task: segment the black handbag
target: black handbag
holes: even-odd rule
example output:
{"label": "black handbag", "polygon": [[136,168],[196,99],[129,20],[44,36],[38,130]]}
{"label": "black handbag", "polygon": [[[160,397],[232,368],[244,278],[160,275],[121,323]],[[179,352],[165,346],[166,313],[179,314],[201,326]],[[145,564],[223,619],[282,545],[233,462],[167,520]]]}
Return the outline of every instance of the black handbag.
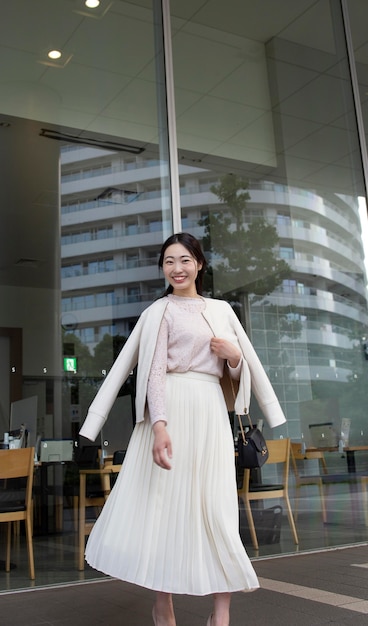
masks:
{"label": "black handbag", "polygon": [[250,424],[250,428],[245,433],[240,415],[238,417],[240,427],[241,435],[238,439],[238,466],[245,469],[261,468],[267,460],[269,455],[266,442],[261,431],[252,425],[249,413],[247,414]]}

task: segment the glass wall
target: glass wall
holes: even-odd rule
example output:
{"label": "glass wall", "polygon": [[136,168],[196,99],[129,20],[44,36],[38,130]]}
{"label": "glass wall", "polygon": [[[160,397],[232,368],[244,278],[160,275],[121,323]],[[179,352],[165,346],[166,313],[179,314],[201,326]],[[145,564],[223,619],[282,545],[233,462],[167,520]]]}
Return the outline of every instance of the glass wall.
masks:
{"label": "glass wall", "polygon": [[[0,355],[0,434],[26,427],[29,445],[36,445],[38,462],[35,473],[35,564],[37,585],[95,578],[99,573],[78,567],[78,535],[73,498],[78,494],[78,461],[88,443],[77,436],[89,404],[138,317],[165,287],[156,263],[162,241],[172,232],[173,212],[171,193],[178,180],[171,180],[167,120],[174,112],[166,102],[169,61],[163,54],[162,9],[159,0],[101,2],[97,9],[89,9],[83,0],[35,0],[30,8],[26,0],[0,1],[2,19],[0,25],[0,221]],[[268,438],[289,437],[307,449],[322,444],[329,473],[346,475],[346,470],[368,471],[368,432],[364,413],[368,334],[366,256],[367,229],[362,126],[366,116],[367,85],[364,7],[334,0],[271,1],[193,0],[189,3],[171,0],[170,7],[177,129],[170,127],[177,141],[182,228],[201,238],[210,266],[205,287],[208,295],[228,299],[241,319],[271,379],[287,417],[287,424],[273,431],[264,426]],[[297,523],[301,550],[368,540],[359,482],[336,482],[325,491],[329,523],[323,525],[319,495],[313,486],[301,493]],[[98,442],[95,462],[102,465],[116,450],[125,449],[134,423],[134,375],[122,389]],[[12,551],[13,569],[0,586],[0,591],[29,585],[23,537]],[[50,462],[44,441],[59,445],[61,440],[71,441],[73,461]],[[261,546],[260,555],[295,551],[286,521],[279,542]],[[251,406],[254,421],[262,417],[254,399]],[[295,505],[295,487],[291,473],[291,497]],[[47,56],[53,50],[60,50],[60,58]],[[358,451],[344,451],[347,443]]]}
{"label": "glass wall", "polygon": [[[367,377],[366,345],[367,327],[366,222],[365,187],[351,71],[354,59],[348,57],[342,8],[337,1],[289,3],[252,2],[198,3],[196,12],[172,0],[173,51],[183,227],[202,237],[211,267],[207,288],[210,294],[232,302],[268,373],[287,416],[287,423],[273,432],[265,425],[265,436],[270,438],[289,437],[305,449],[323,446],[329,473],[344,474],[348,469],[367,470],[367,450],[346,453],[342,448],[368,446],[365,392]],[[359,494],[359,513],[352,515],[351,486],[338,481],[329,489],[328,524],[323,526],[320,501],[316,488],[305,489],[298,525],[301,531],[300,549],[346,543],[346,529],[355,527],[354,539],[366,539],[363,511]],[[338,533],[331,524],[344,517],[344,532]],[[253,401],[252,412],[255,419],[263,417]],[[274,546],[263,546],[263,553],[276,551]],[[361,4],[354,8],[361,24]],[[316,540],[314,522],[321,530]]]}
{"label": "glass wall", "polygon": [[[34,547],[37,585],[96,576],[92,570],[78,571],[78,533],[75,519],[81,459],[90,458],[97,467],[116,450],[125,449],[134,424],[133,377],[122,388],[108,422],[95,447],[77,435],[91,401],[142,310],[163,291],[164,283],[156,264],[161,243],[172,231],[172,221],[161,3],[100,2],[97,8],[87,8],[85,1],[37,0],[31,6],[24,0],[11,3],[1,1],[0,91],[1,193],[0,332],[1,362],[0,433],[10,433],[11,445],[18,445],[17,432],[24,424],[30,445],[36,446]],[[14,570],[3,582],[5,589],[28,585],[27,558],[13,552]]]}

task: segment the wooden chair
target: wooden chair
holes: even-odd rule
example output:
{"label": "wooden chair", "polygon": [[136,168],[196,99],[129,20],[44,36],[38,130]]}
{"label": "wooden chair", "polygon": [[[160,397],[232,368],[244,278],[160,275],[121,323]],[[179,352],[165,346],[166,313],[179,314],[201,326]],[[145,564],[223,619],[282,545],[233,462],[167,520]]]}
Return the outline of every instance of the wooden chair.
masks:
{"label": "wooden chair", "polygon": [[327,475],[327,467],[323,452],[319,450],[308,451],[308,452],[303,451],[302,444],[300,443],[291,443],[291,458],[295,481],[296,492],[295,507],[295,520],[297,518],[299,499],[299,491],[302,486],[307,486],[316,485],[319,491],[323,523],[327,523],[327,515],[326,511],[322,476],[320,474],[312,475],[301,475],[299,469],[301,463],[305,464],[311,460],[317,460],[321,468],[324,475]]}
{"label": "wooden chair", "polygon": [[[34,447],[26,448],[6,450],[0,450],[0,479],[3,483],[4,488],[2,492],[0,490],[0,523],[7,523],[7,529],[5,571],[10,572],[11,531],[12,529],[12,522],[19,522],[23,520],[25,524],[30,579],[34,580],[35,576],[33,546],[33,525],[32,520],[33,512],[32,493],[34,469]],[[25,488],[23,486],[13,490],[10,486],[10,479],[25,479]]]}
{"label": "wooden chair", "polygon": [[[108,465],[100,469],[85,470],[81,469],[79,473],[80,479],[79,504],[79,537],[78,560],[78,570],[84,571],[84,563],[85,537],[89,535],[97,518],[111,491],[112,485],[112,480],[121,469],[121,465]],[[91,493],[87,495],[86,490],[87,476],[101,477],[101,490]],[[92,520],[86,520],[86,508],[95,507],[95,518]]]}
{"label": "wooden chair", "polygon": [[[322,455],[323,461],[321,462],[322,470],[321,478],[324,490],[324,498],[329,497],[329,490],[332,485],[340,485],[341,487],[344,485],[348,487],[351,495],[354,496],[360,488],[360,499],[363,512],[365,525],[368,526],[368,495],[367,491],[368,485],[368,475],[364,472],[355,472],[355,463],[353,464],[354,470],[348,469],[348,471],[336,472],[330,472],[324,459],[324,454],[323,450],[315,450],[307,449],[308,459],[310,455]],[[354,523],[358,512],[354,503],[354,498],[352,497],[351,502],[351,510]],[[321,458],[318,456],[313,456],[313,458]]]}
{"label": "wooden chair", "polygon": [[251,502],[269,499],[276,499],[280,498],[284,500],[289,523],[296,546],[299,542],[289,499],[288,490],[290,455],[290,439],[286,438],[277,440],[268,440],[267,444],[269,452],[269,457],[264,467],[273,464],[278,467],[282,467],[282,484],[267,484],[269,483],[253,484],[250,483],[250,469],[244,470],[244,475],[243,486],[238,491],[239,497],[243,500],[253,547],[258,550],[258,541],[251,508]]}

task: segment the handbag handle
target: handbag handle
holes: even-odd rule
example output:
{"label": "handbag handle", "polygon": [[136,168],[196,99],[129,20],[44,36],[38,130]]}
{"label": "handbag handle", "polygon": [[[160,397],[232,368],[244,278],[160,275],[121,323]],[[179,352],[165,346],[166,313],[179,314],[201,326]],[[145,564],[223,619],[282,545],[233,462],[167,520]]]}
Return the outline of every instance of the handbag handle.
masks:
{"label": "handbag handle", "polygon": [[[246,441],[243,424],[242,423],[241,417],[238,413],[237,415],[238,419],[242,437],[244,443],[246,443]],[[253,427],[253,425],[250,416],[249,411],[246,415],[248,418],[251,430]]]}
{"label": "handbag handle", "polygon": [[[237,412],[237,416],[239,423],[241,433],[243,442],[246,443],[246,441],[243,424],[241,418],[241,417]],[[229,375],[234,402],[236,398],[235,393],[233,382],[231,376]],[[253,428],[253,426],[250,415],[249,410],[248,410],[246,414],[248,418],[250,426],[250,428]]]}

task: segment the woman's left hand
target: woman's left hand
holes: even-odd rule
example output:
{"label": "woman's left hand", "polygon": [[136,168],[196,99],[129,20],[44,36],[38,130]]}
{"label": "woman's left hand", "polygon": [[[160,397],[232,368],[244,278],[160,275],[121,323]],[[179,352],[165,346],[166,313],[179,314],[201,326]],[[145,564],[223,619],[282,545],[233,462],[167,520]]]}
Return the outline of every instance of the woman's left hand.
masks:
{"label": "woman's left hand", "polygon": [[241,357],[241,353],[239,349],[233,344],[229,341],[218,337],[212,337],[210,342],[211,351],[218,357],[227,360],[229,363],[230,367],[235,368],[238,364]]}

